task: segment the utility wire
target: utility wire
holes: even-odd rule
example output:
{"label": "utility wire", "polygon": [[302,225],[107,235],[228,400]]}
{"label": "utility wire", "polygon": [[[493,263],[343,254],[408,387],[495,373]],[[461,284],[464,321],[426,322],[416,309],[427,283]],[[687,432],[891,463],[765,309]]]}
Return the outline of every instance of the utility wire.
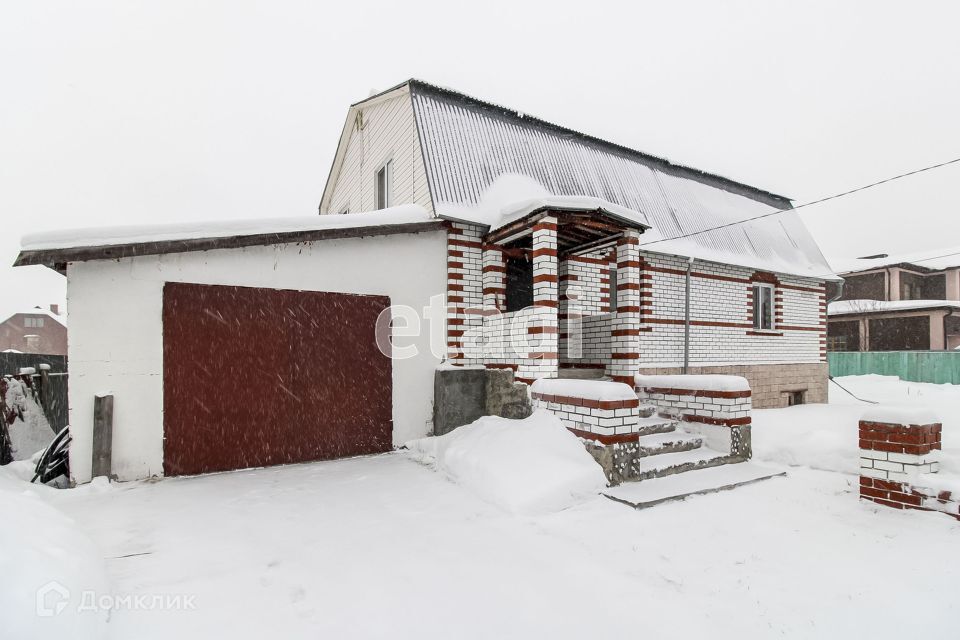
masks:
{"label": "utility wire", "polygon": [[645,246],[673,240],[681,239],[717,230],[735,226],[756,220],[778,215],[840,198],[872,188],[883,184],[960,162],[960,157],[951,160],[928,166],[881,180],[846,191],[801,204],[789,209],[777,210],[740,220],[727,223],[685,234],[641,243],[639,246]]}
{"label": "utility wire", "polygon": [[829,381],[834,383],[841,389],[851,396],[859,401],[874,404],[879,404],[879,402],[858,397],[843,386],[838,383],[832,375],[828,376]]}

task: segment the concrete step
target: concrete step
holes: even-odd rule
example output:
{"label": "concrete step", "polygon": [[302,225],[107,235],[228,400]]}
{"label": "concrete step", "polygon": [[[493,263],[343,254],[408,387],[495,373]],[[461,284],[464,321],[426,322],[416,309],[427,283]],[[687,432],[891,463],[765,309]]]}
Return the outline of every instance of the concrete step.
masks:
{"label": "concrete step", "polygon": [[559,369],[556,377],[563,379],[575,379],[598,380],[606,379],[604,368],[581,368],[573,367],[569,368],[565,367]]}
{"label": "concrete step", "polygon": [[637,479],[641,481],[725,464],[733,461],[729,455],[702,446],[691,450],[653,455],[640,459],[640,473]]}
{"label": "concrete step", "polygon": [[678,430],[668,432],[656,433],[639,437],[640,448],[638,452],[639,456],[646,457],[669,453],[674,453],[693,450],[702,446],[703,440],[701,436]]}
{"label": "concrete step", "polygon": [[662,418],[653,416],[648,416],[639,418],[638,427],[638,435],[641,437],[657,434],[668,433],[675,431],[678,423],[677,421]]}
{"label": "concrete step", "polygon": [[629,482],[605,490],[604,495],[612,500],[623,503],[636,509],[643,509],[670,501],[681,500],[693,495],[699,495],[722,491],[787,474],[782,469],[762,466],[751,461],[712,467],[639,482]]}
{"label": "concrete step", "polygon": [[644,418],[648,418],[654,416],[657,412],[657,407],[653,405],[645,404],[641,404],[639,407],[639,413],[640,417]]}

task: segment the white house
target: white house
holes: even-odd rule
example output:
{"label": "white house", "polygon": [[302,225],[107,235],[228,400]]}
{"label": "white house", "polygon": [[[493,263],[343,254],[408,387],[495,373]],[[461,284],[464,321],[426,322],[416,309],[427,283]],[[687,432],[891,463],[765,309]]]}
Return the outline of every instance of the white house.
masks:
{"label": "white house", "polygon": [[[67,274],[70,333],[71,474],[77,483],[91,479],[94,396],[114,395],[112,473],[121,479],[203,472],[383,451],[432,431],[433,373],[441,362],[511,368],[518,379],[603,376],[633,384],[634,374],[680,373],[686,356],[689,373],[737,373],[751,381],[754,407],[826,400],[825,281],[836,278],[786,198],[730,180],[678,165],[413,79],[350,107],[317,217],[41,234],[25,238],[16,265],[43,264]],[[400,305],[423,315],[419,334],[392,314],[395,346],[416,347],[414,356],[392,359],[382,354],[383,310]],[[427,325],[439,299],[440,348],[432,344]]]}

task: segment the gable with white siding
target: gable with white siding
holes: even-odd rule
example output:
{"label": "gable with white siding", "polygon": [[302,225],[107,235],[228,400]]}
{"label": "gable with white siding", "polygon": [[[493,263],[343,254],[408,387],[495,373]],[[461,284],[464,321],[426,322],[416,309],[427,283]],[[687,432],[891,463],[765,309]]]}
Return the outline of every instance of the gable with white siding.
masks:
{"label": "gable with white siding", "polygon": [[420,145],[415,125],[409,90],[405,85],[375,98],[354,105],[350,108],[320,208],[320,214],[371,211],[376,209],[374,181],[376,172],[388,161],[392,161],[392,196],[391,205],[418,204],[433,212]]}

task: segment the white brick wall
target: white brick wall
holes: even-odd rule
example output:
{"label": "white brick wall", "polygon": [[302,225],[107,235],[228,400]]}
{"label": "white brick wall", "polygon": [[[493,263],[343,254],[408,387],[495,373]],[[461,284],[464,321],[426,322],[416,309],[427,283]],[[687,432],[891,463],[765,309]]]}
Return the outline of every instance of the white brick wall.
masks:
{"label": "white brick wall", "polygon": [[[616,254],[609,249],[586,256],[595,260],[565,260],[559,263],[556,255],[555,218],[544,218],[532,237],[534,256],[534,302],[558,304],[557,308],[538,307],[519,329],[513,326],[514,314],[484,318],[484,314],[504,308],[505,262],[501,251],[480,248],[482,227],[455,222],[451,228],[448,264],[448,283],[458,289],[449,291],[448,335],[451,348],[458,348],[464,332],[473,331],[487,341],[490,355],[460,356],[453,361],[464,364],[489,363],[517,365],[517,377],[531,379],[555,374],[560,360],[605,366],[609,375],[630,376],[641,369],[680,366],[683,359],[685,258],[643,251],[634,243],[619,244]],[[715,366],[737,364],[821,363],[825,361],[825,293],[822,281],[776,274],[780,284],[775,289],[775,324],[773,330],[759,335],[753,329],[751,299],[755,269],[698,261],[692,266],[690,366]],[[639,260],[641,267],[617,269],[619,307],[640,309],[640,313],[605,313],[609,298],[609,266],[614,258],[626,264]],[[504,347],[510,331],[527,330],[528,325],[545,327],[543,335],[515,336],[534,347],[519,355]],[[581,359],[572,359],[564,338],[569,331],[568,320],[580,317],[583,338]],[[617,353],[639,353],[639,359],[612,357]],[[544,358],[528,357],[539,352],[556,356]]]}

